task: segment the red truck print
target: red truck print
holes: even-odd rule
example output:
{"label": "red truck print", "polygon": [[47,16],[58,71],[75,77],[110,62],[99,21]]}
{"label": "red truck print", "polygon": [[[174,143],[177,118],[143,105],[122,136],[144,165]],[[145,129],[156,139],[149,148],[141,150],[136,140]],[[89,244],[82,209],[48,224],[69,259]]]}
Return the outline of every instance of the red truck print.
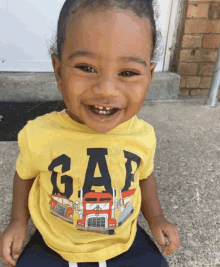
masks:
{"label": "red truck print", "polygon": [[[121,193],[120,189],[120,200],[115,200],[116,191],[114,186],[113,191],[113,196],[109,193],[88,192],[83,199],[83,190],[84,189],[80,188],[80,203],[75,202],[75,206],[76,212],[78,212],[81,218],[77,222],[77,229],[87,231],[91,231],[113,235],[115,234],[115,228],[123,224],[130,216],[133,212],[133,207],[130,203],[131,194],[133,196],[135,189],[130,190]],[[118,210],[119,206],[121,213],[118,222],[115,219],[115,210]]]}
{"label": "red truck print", "polygon": [[72,224],[73,224],[73,219],[74,203],[64,196],[58,194],[56,195],[51,195],[52,199],[50,201],[50,210],[52,214]]}
{"label": "red truck print", "polygon": [[78,208],[78,203],[79,202],[75,203],[76,211],[81,216],[77,222],[77,229],[81,230],[92,231],[103,233],[114,234],[114,229],[118,226],[114,217],[115,207],[114,208],[115,202],[115,188],[113,188],[113,196],[109,193],[88,192],[82,199],[83,194],[83,190],[84,189],[80,188],[80,204]]}
{"label": "red truck print", "polygon": [[[109,193],[87,192],[83,198],[83,190],[84,189],[80,188],[80,195],[79,193],[80,200],[74,203],[64,196],[60,194],[55,194],[51,195],[52,199],[50,201],[50,210],[52,214],[60,218],[69,223],[73,224],[73,217],[74,209],[79,214],[79,218],[76,226],[79,230],[96,232],[105,234],[114,235],[115,233],[115,229],[120,226],[130,217],[134,210],[133,206],[130,202],[132,195],[135,193],[136,189],[133,189],[122,192],[122,188],[120,191],[120,199],[115,201],[116,191],[115,187],[113,187],[113,196]],[[115,215],[115,211],[119,209],[120,207],[120,216],[116,222]]]}

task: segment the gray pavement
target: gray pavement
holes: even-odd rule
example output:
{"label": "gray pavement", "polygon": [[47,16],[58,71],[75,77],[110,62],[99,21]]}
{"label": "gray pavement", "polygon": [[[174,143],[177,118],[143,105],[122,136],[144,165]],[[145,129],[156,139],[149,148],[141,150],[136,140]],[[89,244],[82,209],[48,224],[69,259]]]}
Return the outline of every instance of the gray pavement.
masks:
{"label": "gray pavement", "polygon": [[[157,146],[155,158],[155,164],[154,175],[157,181],[159,198],[166,218],[178,227],[180,235],[181,246],[176,253],[166,257],[171,267],[208,267],[220,267],[220,159],[220,101],[215,108],[206,107],[204,99],[195,98],[189,99],[180,97],[178,101],[170,102],[154,103],[146,102],[141,111],[139,112],[138,117],[153,125],[157,139]],[[0,198],[1,202],[0,233],[4,230],[9,221],[11,208],[12,198],[13,178],[15,170],[15,162],[19,152],[17,142],[1,142],[0,149],[0,161],[1,193]],[[151,234],[146,221],[140,212],[138,219],[140,224],[154,240]],[[35,227],[30,219],[27,237],[24,244],[26,244],[30,236],[34,232]],[[7,266],[0,262],[0,267]]]}

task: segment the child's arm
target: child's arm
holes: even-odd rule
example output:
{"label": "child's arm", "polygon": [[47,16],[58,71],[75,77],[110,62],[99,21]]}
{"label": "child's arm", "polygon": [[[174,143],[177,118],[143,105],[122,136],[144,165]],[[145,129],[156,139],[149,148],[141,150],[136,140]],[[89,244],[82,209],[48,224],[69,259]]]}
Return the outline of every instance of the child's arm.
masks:
{"label": "child's arm", "polygon": [[163,211],[160,205],[160,203],[158,197],[156,183],[153,173],[146,179],[142,180],[140,180],[140,187],[141,191],[142,199],[141,209],[147,221],[149,222],[150,219],[154,217],[163,216]]}
{"label": "child's arm", "polygon": [[28,199],[30,190],[33,184],[35,178],[26,180],[21,179],[18,174],[19,173],[15,172],[14,180],[13,193],[13,199],[11,215],[11,221],[17,220],[22,222],[26,224],[28,223],[30,216],[29,210],[28,207]]}
{"label": "child's arm", "polygon": [[[141,179],[139,183],[141,191],[142,198],[141,209],[145,218],[147,220],[152,233],[154,236],[158,244],[163,247],[163,255],[171,254],[177,250],[180,246],[179,235],[177,227],[173,224],[169,222],[164,218],[162,209],[158,198],[156,182],[153,173],[146,179],[142,180]],[[167,236],[169,240],[169,246],[166,242],[165,236]]]}
{"label": "child's arm", "polygon": [[11,216],[9,224],[5,230],[0,237],[0,255],[3,261],[10,267],[15,266],[16,262],[14,259],[19,258],[15,256],[19,256],[26,234],[27,226],[30,215],[28,207],[28,198],[30,190],[34,181],[34,178],[29,180],[22,180],[16,171],[14,178],[13,195],[13,200],[12,207]]}

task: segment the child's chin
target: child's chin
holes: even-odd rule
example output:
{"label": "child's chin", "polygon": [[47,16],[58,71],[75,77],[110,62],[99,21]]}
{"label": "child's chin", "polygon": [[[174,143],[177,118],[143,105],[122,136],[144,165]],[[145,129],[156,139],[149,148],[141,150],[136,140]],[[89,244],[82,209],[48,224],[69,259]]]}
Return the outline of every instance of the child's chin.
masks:
{"label": "child's chin", "polygon": [[98,133],[106,133],[110,131],[116,127],[118,126],[116,125],[117,126],[112,126],[112,127],[109,125],[104,125],[104,123],[100,123],[95,126],[93,125],[87,125],[89,128]]}

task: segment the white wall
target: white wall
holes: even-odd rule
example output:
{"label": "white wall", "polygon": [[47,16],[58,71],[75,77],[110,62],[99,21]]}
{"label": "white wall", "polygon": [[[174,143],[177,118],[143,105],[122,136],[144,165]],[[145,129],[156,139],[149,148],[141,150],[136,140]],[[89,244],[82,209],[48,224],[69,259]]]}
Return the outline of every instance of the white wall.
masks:
{"label": "white wall", "polygon": [[[11,71],[44,72],[53,72],[51,60],[48,51],[50,39],[55,35],[59,14],[65,0],[0,0],[0,22],[1,26],[0,49],[0,71]],[[171,6],[172,0],[158,0],[159,6],[160,4],[161,14],[160,24],[163,34],[164,45],[166,44]],[[164,54],[161,61],[158,64],[156,71],[164,71]]]}

